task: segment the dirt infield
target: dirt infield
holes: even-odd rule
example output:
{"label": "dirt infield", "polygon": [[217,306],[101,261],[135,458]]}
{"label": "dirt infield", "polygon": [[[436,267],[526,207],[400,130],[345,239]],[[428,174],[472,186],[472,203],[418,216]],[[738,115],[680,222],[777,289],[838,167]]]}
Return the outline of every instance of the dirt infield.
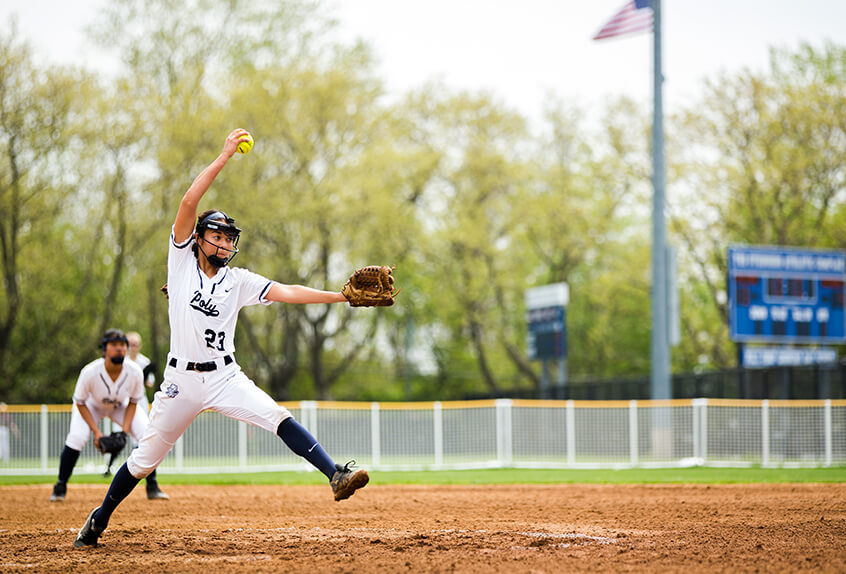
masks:
{"label": "dirt infield", "polygon": [[334,503],[328,486],[165,486],[171,501],[148,501],[141,486],[118,509],[98,548],[72,549],[72,541],[89,511],[103,498],[105,485],[70,485],[65,503],[49,503],[50,485],[0,487],[0,571],[5,572],[479,572],[644,571],[846,571],[846,484],[706,485],[628,486],[624,485],[392,486],[373,483],[345,502]]}

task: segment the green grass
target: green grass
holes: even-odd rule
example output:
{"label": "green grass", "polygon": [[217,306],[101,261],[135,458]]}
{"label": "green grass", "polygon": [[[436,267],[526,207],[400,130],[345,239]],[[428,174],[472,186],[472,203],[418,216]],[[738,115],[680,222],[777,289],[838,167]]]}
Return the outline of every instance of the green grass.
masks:
{"label": "green grass", "polygon": [[[606,484],[699,484],[766,483],[846,483],[846,467],[792,469],[774,468],[717,468],[695,467],[676,469],[573,470],[534,470],[512,469],[468,470],[463,471],[371,472],[371,484],[445,484],[462,485],[485,484],[553,484],[576,483]],[[162,484],[197,485],[264,484],[295,485],[325,484],[326,480],[319,472],[279,472],[232,474],[172,474],[161,471],[159,479]],[[30,484],[49,484],[55,481],[54,476],[0,476],[0,486]],[[71,480],[76,483],[107,484],[111,481],[99,475],[77,474]]]}

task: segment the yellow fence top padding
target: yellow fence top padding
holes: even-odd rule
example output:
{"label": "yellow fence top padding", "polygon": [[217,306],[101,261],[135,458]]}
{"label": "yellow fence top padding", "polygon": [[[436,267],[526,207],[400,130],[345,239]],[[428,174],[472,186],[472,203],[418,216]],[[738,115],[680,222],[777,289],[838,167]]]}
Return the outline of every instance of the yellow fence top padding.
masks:
{"label": "yellow fence top padding", "polygon": [[[360,410],[371,410],[374,402],[319,401],[315,401],[317,409]],[[432,410],[435,404],[434,400],[425,402],[377,402],[379,410]],[[458,401],[445,401],[440,403],[443,409],[486,408],[493,407],[496,402],[492,399],[486,400]],[[298,403],[291,403],[284,405],[289,409],[293,408],[298,409],[301,405]]]}
{"label": "yellow fence top padding", "polygon": [[[826,400],[769,400],[769,407],[824,407]],[[836,401],[832,400],[832,406],[835,406],[835,403],[841,403],[846,404],[846,401]]]}
{"label": "yellow fence top padding", "polygon": [[[707,399],[707,406],[761,408],[763,404],[763,400],[755,399]],[[818,399],[814,400],[769,400],[769,406],[783,408],[787,407],[791,408],[798,407],[823,407],[827,401],[823,399]],[[830,400],[832,407],[837,407],[846,406],[846,400],[840,399]]]}
{"label": "yellow fence top padding", "polygon": [[[376,403],[378,410],[432,410],[436,402],[430,401],[412,402],[308,401],[320,409],[351,410],[371,410]],[[712,399],[706,399],[708,407],[728,407],[761,408],[764,402],[759,399]],[[533,408],[565,408],[570,401],[558,400],[512,399],[511,404],[516,407]],[[442,409],[494,408],[497,403],[492,399],[485,400],[451,401],[443,401],[439,403]],[[673,399],[669,400],[636,400],[637,408],[675,407],[688,407],[693,405],[693,399]],[[572,402],[574,408],[630,408],[631,401],[627,400],[605,401],[578,400]],[[817,400],[769,400],[769,406],[774,408],[824,407],[826,400]],[[40,413],[43,405],[37,404],[10,405],[0,403],[0,413]],[[72,404],[47,404],[46,408],[48,413],[68,413],[72,411]],[[290,410],[299,410],[303,405],[299,402],[279,403]],[[829,400],[832,407],[846,407],[846,399]]]}
{"label": "yellow fence top padding", "polygon": [[447,401],[441,402],[442,409],[461,409],[485,407],[494,407],[496,403],[495,400],[490,399],[490,400],[460,401]]}
{"label": "yellow fence top padding", "polygon": [[379,402],[378,405],[379,410],[424,410],[431,411],[434,407],[435,402]]}
{"label": "yellow fence top padding", "polygon": [[[28,404],[26,405],[6,405],[0,408],[0,412],[17,413],[40,413],[42,409],[42,405],[38,404]],[[72,412],[72,404],[50,404],[46,406],[48,412]]]}
{"label": "yellow fence top padding", "polygon": [[753,399],[708,399],[708,406],[737,407],[755,407],[760,408],[762,401]]}
{"label": "yellow fence top padding", "polygon": [[564,400],[548,400],[526,399],[514,399],[512,402],[513,406],[519,407],[542,408],[565,408],[568,402]]}
{"label": "yellow fence top padding", "polygon": [[637,401],[638,407],[674,407],[693,406],[693,399],[670,399],[668,400],[643,400]]}
{"label": "yellow fence top padding", "polygon": [[[577,400],[573,402],[573,408],[629,408],[632,401],[628,400]],[[544,400],[518,399],[513,401],[513,406],[540,408],[560,408],[567,407],[568,401],[562,400]],[[692,406],[692,399],[673,399],[656,401],[650,400],[641,400],[635,401],[638,408]]]}

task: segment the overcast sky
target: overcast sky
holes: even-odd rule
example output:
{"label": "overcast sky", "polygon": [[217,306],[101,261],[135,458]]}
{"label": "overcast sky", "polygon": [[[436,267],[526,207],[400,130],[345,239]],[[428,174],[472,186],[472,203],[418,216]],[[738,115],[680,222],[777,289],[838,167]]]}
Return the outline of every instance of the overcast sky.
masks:
{"label": "overcast sky", "polygon": [[[381,74],[392,94],[402,93],[435,78],[454,88],[490,92],[506,104],[535,119],[540,117],[544,97],[548,92],[587,107],[624,93],[649,103],[652,91],[652,55],[650,34],[592,42],[591,36],[625,4],[625,0],[426,0],[333,0],[344,36],[365,38],[375,49]],[[825,40],[846,46],[846,0],[663,0],[665,105],[668,111],[691,102],[697,95],[703,78],[747,68],[765,71],[770,47],[795,48],[802,40],[821,47]],[[91,67],[103,66],[104,58],[86,41],[82,28],[94,19],[103,0],[31,0],[0,3],[4,31],[10,14],[16,11],[24,37],[29,37],[42,57],[58,62],[71,62]]]}

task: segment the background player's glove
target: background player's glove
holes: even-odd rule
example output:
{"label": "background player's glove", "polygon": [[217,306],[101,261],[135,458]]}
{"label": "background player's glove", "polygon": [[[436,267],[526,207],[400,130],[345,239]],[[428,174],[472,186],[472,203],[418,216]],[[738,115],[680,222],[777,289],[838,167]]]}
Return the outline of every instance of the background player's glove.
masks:
{"label": "background player's glove", "polygon": [[380,266],[368,266],[355,270],[341,291],[352,307],[387,306],[393,305],[394,299],[399,293],[400,289],[394,290],[394,278],[391,273],[396,267]]}
{"label": "background player's glove", "polygon": [[107,436],[101,436],[97,442],[97,448],[103,454],[109,454],[116,455],[122,451],[126,444],[127,440],[127,436],[125,432],[121,431],[122,432],[114,432]]}
{"label": "background player's glove", "polygon": [[103,436],[98,439],[95,444],[101,453],[110,455],[106,468],[103,474],[104,478],[111,475],[111,468],[118,454],[122,451],[126,444],[127,437],[125,432],[112,432],[109,436]]}

